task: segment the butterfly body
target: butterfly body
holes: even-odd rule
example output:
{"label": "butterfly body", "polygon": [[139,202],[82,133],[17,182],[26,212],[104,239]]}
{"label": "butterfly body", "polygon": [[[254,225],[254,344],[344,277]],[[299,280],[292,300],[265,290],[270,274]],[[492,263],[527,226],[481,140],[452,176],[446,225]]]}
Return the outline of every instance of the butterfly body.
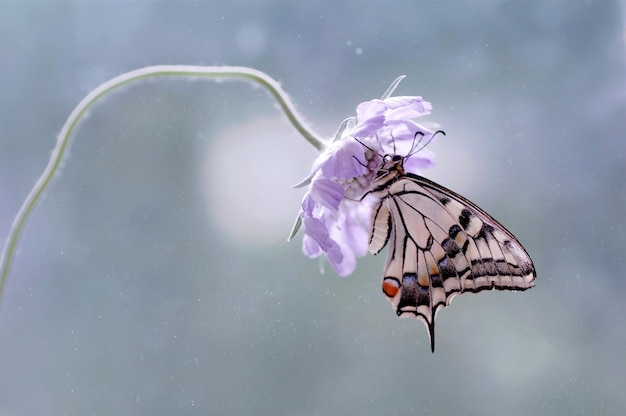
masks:
{"label": "butterfly body", "polygon": [[454,296],[461,293],[496,289],[505,290],[525,290],[533,286],[536,275],[535,268],[528,254],[516,238],[497,221],[473,203],[460,195],[421,176],[405,172],[403,164],[405,158],[398,155],[384,155],[382,164],[368,194],[375,197],[369,246],[369,251],[375,255],[390,243],[383,279],[382,291],[392,303],[400,317],[410,316],[422,320],[427,326],[434,352],[434,325],[437,312],[449,304]]}

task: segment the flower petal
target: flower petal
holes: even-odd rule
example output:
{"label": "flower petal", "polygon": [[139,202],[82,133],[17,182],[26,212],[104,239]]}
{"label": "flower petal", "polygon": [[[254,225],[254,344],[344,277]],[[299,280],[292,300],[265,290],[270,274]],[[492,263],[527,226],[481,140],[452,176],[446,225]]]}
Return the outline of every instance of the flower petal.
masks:
{"label": "flower petal", "polygon": [[358,138],[372,136],[376,133],[376,131],[382,128],[384,124],[385,118],[384,114],[380,114],[372,117],[365,118],[363,122],[358,123],[350,132],[351,135]]}
{"label": "flower petal", "polygon": [[342,185],[334,181],[317,174],[311,184],[309,192],[312,199],[319,204],[332,210],[337,211],[340,203],[344,196],[345,190]]}
{"label": "flower petal", "polygon": [[340,180],[344,180],[365,174],[367,171],[365,167],[366,163],[364,153],[364,148],[358,141],[347,139],[342,141],[342,145],[337,147],[333,157],[320,166],[322,173],[328,178],[335,178]]}
{"label": "flower petal", "polygon": [[342,205],[338,216],[337,226],[329,229],[330,237],[343,247],[349,247],[354,254],[359,257],[366,255],[368,250],[369,225],[371,214],[371,205],[364,202],[346,201]]}
{"label": "flower petal", "polygon": [[330,238],[327,228],[323,221],[316,218],[304,218],[303,223],[307,239],[303,239],[303,250],[304,254],[310,257],[316,257],[320,255],[322,251],[325,252],[329,260],[336,263],[342,261],[342,254],[341,249],[337,243]]}
{"label": "flower petal", "polygon": [[315,202],[311,196],[310,191],[305,194],[301,206],[302,210],[301,214],[302,218],[309,218],[314,216],[314,212],[316,207],[316,203]]}
{"label": "flower petal", "polygon": [[334,260],[329,256],[328,258],[329,262],[337,274],[343,277],[350,275],[356,267],[356,258],[353,253],[349,252],[344,254],[339,261]]}
{"label": "flower petal", "polygon": [[302,241],[302,250],[305,255],[310,258],[315,258],[323,254],[323,251],[318,243],[309,235],[305,234]]}
{"label": "flower petal", "polygon": [[379,118],[379,116],[383,116],[388,107],[383,100],[375,99],[370,101],[364,102],[358,105],[356,110],[358,123],[362,123],[369,119]]}
{"label": "flower petal", "polygon": [[404,96],[400,97],[391,97],[385,100],[388,110],[386,114],[387,119],[405,120],[418,117],[429,114],[432,109],[432,105],[428,102],[423,100],[421,96]]}

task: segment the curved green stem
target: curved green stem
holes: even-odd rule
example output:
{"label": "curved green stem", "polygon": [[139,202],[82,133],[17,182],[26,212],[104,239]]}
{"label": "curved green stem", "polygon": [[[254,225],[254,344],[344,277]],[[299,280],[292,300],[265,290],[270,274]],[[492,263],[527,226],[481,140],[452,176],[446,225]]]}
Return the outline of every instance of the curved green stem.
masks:
{"label": "curved green stem", "polygon": [[276,81],[261,71],[244,67],[213,67],[170,65],[162,65],[142,68],[118,76],[102,84],[88,94],[72,112],[61,130],[47,166],[19,210],[12,224],[0,261],[0,301],[8,277],[20,236],[29,217],[38,201],[51,183],[52,179],[58,172],[63,158],[67,151],[75,129],[85,112],[101,98],[116,89],[132,82],[147,78],[161,76],[170,76],[203,79],[242,79],[251,81],[259,84],[269,91],[289,120],[301,135],[317,149],[321,150],[324,146],[324,140],[307,126],[284,91]]}

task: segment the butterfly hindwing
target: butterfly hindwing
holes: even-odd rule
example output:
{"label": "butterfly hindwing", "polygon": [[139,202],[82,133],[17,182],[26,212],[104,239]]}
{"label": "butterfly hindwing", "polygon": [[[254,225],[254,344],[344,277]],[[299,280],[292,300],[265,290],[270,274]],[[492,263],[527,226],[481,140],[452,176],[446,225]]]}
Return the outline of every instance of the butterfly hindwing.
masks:
{"label": "butterfly hindwing", "polygon": [[427,326],[431,340],[431,347],[434,352],[434,324],[436,313],[442,308],[448,305],[454,296],[460,293],[495,289],[510,290],[524,290],[533,286],[536,273],[530,257],[514,236],[492,217],[467,199],[421,176],[403,173],[401,161],[387,167],[371,193],[378,197],[373,213],[370,252],[379,253],[388,241],[390,245],[383,277],[383,291],[393,304],[399,316],[413,316],[423,321]]}

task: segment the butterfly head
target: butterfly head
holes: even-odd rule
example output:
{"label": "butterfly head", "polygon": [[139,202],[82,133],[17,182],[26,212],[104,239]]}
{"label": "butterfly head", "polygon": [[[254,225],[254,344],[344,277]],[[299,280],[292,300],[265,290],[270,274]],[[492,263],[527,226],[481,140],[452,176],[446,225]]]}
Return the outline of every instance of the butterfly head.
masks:
{"label": "butterfly head", "polygon": [[374,180],[377,182],[381,181],[386,182],[394,177],[405,174],[404,162],[409,158],[424,149],[438,133],[445,134],[443,131],[437,131],[429,136],[428,140],[424,141],[425,134],[420,131],[415,133],[411,147],[405,156],[401,155],[397,153],[396,144],[392,136],[393,153],[389,153],[382,155],[379,154],[382,159],[381,165],[377,172]]}
{"label": "butterfly head", "polygon": [[382,158],[382,164],[378,170],[374,179],[375,182],[381,181],[386,182],[392,178],[396,176],[404,174],[405,172],[403,164],[405,157],[397,154],[385,154]]}

